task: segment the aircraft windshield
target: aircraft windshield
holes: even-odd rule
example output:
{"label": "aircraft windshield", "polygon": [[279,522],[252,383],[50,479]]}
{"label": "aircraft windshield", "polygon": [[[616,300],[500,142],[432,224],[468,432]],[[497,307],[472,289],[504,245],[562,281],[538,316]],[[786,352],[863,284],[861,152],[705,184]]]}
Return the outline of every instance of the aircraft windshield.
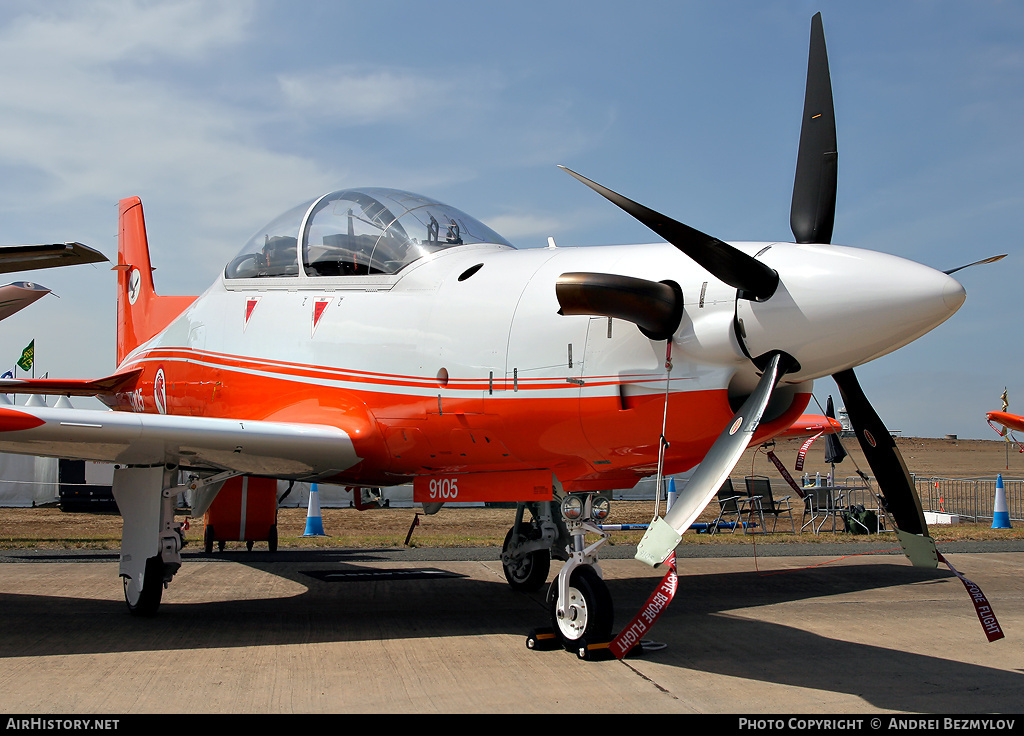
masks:
{"label": "aircraft windshield", "polygon": [[255,234],[225,269],[226,278],[249,278],[305,275],[312,276],[331,276],[393,274],[417,259],[442,249],[476,243],[492,243],[512,247],[505,239],[477,220],[454,208],[423,196],[392,189],[370,188],[338,191],[298,206],[281,215]]}

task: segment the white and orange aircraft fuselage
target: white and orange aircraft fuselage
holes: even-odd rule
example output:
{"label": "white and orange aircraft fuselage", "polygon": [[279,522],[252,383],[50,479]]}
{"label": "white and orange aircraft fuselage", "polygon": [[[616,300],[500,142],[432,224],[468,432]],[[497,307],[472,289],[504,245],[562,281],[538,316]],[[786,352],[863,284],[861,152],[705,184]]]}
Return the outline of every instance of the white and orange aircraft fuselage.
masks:
{"label": "white and orange aircraft fuselage", "polygon": [[[241,474],[374,487],[414,482],[416,500],[427,504],[462,501],[551,502],[555,493],[629,488],[657,470],[662,435],[665,439],[664,473],[680,473],[696,467],[759,381],[760,369],[749,360],[770,345],[792,355],[801,366],[785,377],[749,443],[764,441],[789,429],[807,407],[813,379],[856,365],[908,342],[950,316],[964,299],[961,285],[940,272],[890,255],[828,245],[734,244],[789,276],[784,299],[751,303],[667,244],[517,250],[469,216],[429,199],[395,190],[338,191],[301,207],[302,217],[263,229],[200,297],[159,296],[154,292],[141,203],[137,198],[122,200],[118,268],[118,371],[103,381],[9,381],[10,391],[99,395],[115,412],[19,406],[0,408],[0,450],[113,462],[128,468],[172,468],[212,475]],[[632,323],[614,317],[561,314],[555,287],[562,275],[586,270],[673,281],[683,295],[683,315],[670,340],[653,340]],[[431,240],[430,220],[459,223],[459,244]],[[349,232],[360,227],[394,234],[402,226],[404,244],[388,243],[386,261],[378,237]],[[860,314],[871,329],[857,330],[850,314]],[[704,497],[679,499],[700,512]],[[129,489],[115,489],[124,511]],[[379,221],[371,226],[366,210],[377,210]]]}
{"label": "white and orange aircraft fuselage", "polygon": [[120,564],[128,607],[141,614],[156,611],[162,590],[180,565],[181,536],[171,499],[186,486],[192,492],[193,514],[204,513],[226,478],[241,475],[376,487],[413,482],[415,499],[431,509],[456,501],[514,501],[521,504],[502,555],[510,585],[529,589],[544,584],[550,558],[566,560],[549,592],[553,624],[565,640],[608,636],[613,616],[596,557],[605,507],[591,493],[631,487],[644,477],[696,469],[667,515],[652,522],[636,556],[652,566],[661,563],[717,491],[746,447],[785,433],[800,421],[816,378],[834,376],[912,561],[935,565],[934,550],[910,478],[887,431],[860,391],[851,369],[909,343],[950,317],[966,298],[963,287],[948,274],[892,255],[830,244],[834,199],[834,124],[820,18],[812,23],[810,70],[792,219],[797,243],[723,243],[573,174],[668,241],[643,245],[517,249],[475,218],[427,197],[389,189],[345,189],[302,203],[261,228],[199,297],[158,296],[155,292],[141,201],[131,197],[120,204],[117,371],[96,381],[0,381],[12,394],[96,395],[114,411],[79,410],[65,406],[0,406],[0,451],[115,462],[114,494],[125,521]]}

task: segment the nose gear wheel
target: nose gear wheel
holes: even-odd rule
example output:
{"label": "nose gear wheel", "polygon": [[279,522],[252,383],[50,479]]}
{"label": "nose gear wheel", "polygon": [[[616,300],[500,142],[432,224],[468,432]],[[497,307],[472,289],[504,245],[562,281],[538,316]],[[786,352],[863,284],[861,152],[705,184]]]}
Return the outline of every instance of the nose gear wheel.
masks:
{"label": "nose gear wheel", "polygon": [[565,643],[577,642],[585,637],[589,640],[596,641],[610,639],[613,622],[613,605],[611,596],[606,585],[592,566],[582,565],[573,570],[562,615],[558,611],[557,579],[552,585],[548,594],[548,600],[553,628]]}

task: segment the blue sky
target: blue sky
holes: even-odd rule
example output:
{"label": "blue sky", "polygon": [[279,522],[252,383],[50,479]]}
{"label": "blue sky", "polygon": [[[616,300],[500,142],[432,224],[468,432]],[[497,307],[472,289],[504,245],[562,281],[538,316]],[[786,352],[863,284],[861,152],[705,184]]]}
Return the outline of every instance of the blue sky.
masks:
{"label": "blue sky", "polygon": [[[253,231],[283,211],[320,193],[352,186],[386,186],[430,194],[483,220],[519,247],[541,246],[553,235],[561,246],[651,242],[651,233],[555,167],[560,163],[723,240],[792,240],[788,221],[811,16],[822,11],[831,65],[839,141],[839,199],[833,242],[885,251],[946,270],[997,253],[1011,254],[999,264],[960,272],[968,302],[948,323],[902,350],[857,369],[862,384],[889,427],[909,435],[996,438],[984,419],[1007,386],[1011,409],[1024,414],[1024,340],[1021,335],[1021,237],[1024,221],[1024,5],[1012,2],[704,2],[666,1],[375,2],[43,1],[0,4],[0,243],[81,241],[116,257],[116,202],[132,194],[143,198],[160,293],[202,293]],[[0,324],[0,365],[13,364],[26,344],[35,338],[39,374],[91,378],[114,371],[114,274],[103,266],[25,273],[56,293]],[[828,378],[814,387],[821,402],[838,391]]]}

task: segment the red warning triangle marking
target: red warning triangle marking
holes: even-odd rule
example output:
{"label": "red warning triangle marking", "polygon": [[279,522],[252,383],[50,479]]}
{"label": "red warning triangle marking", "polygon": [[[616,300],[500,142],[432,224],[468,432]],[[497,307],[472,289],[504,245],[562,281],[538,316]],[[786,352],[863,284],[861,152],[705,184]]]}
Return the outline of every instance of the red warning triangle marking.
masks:
{"label": "red warning triangle marking", "polygon": [[312,332],[315,332],[317,326],[327,307],[334,298],[328,298],[322,297],[316,299],[313,306],[312,325]]}
{"label": "red warning triangle marking", "polygon": [[255,296],[257,297],[249,297],[246,302],[243,329],[244,330],[248,323],[261,297]]}

